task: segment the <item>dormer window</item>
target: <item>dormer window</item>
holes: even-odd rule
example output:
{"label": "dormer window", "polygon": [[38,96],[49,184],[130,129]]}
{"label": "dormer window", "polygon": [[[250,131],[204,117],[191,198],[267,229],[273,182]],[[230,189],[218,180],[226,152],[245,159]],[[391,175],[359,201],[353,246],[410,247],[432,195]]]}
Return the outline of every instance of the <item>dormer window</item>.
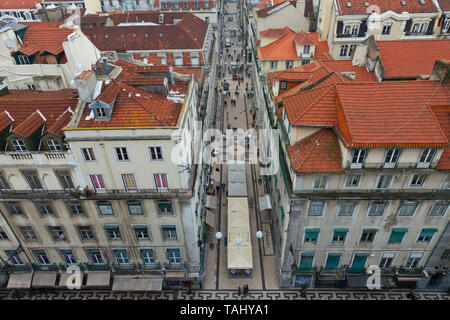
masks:
{"label": "dormer window", "polygon": [[430,165],[437,151],[435,148],[428,148],[423,151],[419,161],[419,164],[416,166],[419,168],[428,168]]}
{"label": "dormer window", "polygon": [[27,150],[27,148],[23,140],[11,140],[11,143],[15,151],[24,152],[28,151]]}
{"label": "dormer window", "polygon": [[357,25],[353,25],[352,30],[352,35],[357,35],[359,30],[359,26]]}
{"label": "dormer window", "polygon": [[18,55],[17,58],[18,63],[21,65],[31,64],[29,59],[27,55],[25,55],[21,54],[23,55]]}
{"label": "dormer window", "polygon": [[48,148],[49,151],[62,151],[62,149],[61,145],[59,141],[54,139],[47,139],[46,141]]}
{"label": "dormer window", "polygon": [[352,26],[349,25],[345,26],[344,30],[344,34],[350,34],[351,28],[351,27]]}
{"label": "dormer window", "polygon": [[353,152],[350,168],[355,168],[359,169],[362,168],[365,158],[367,154],[367,150],[365,149],[355,149]]}
{"label": "dormer window", "polygon": [[107,114],[105,108],[96,108],[97,116],[99,118],[106,118],[107,116]]}

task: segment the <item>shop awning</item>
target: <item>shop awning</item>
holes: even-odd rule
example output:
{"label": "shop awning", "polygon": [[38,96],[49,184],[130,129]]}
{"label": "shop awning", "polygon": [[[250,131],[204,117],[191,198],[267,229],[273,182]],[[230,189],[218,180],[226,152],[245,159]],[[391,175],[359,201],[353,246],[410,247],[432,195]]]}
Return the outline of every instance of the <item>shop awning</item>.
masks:
{"label": "shop awning", "polygon": [[154,277],[143,275],[127,275],[125,276],[113,276],[113,284],[112,291],[161,291],[162,289],[163,277]]}
{"label": "shop awning", "polygon": [[265,195],[260,197],[259,200],[259,205],[260,211],[267,210],[268,210],[272,209],[270,196],[267,194]]}
{"label": "shop awning", "polygon": [[86,287],[109,287],[110,283],[110,275],[111,277],[110,271],[89,271],[87,280]]}
{"label": "shop awning", "polygon": [[[57,283],[57,287],[62,287],[67,288],[68,286],[67,280],[70,279],[68,278],[74,274],[71,274],[66,272],[62,272],[60,276],[60,279],[58,285]],[[75,277],[71,279],[72,281],[71,285],[75,286]],[[81,281],[83,277],[83,273],[81,273]]]}
{"label": "shop awning", "polygon": [[54,287],[56,283],[56,279],[57,273],[56,271],[35,271],[34,274],[32,282],[32,287],[35,288],[41,288]]}
{"label": "shop awning", "polygon": [[205,207],[211,209],[216,209],[217,207],[217,197],[208,195],[206,198],[206,202]]}
{"label": "shop awning", "polygon": [[205,220],[206,224],[212,227],[214,227],[215,223],[215,217],[214,213],[209,210],[206,210],[206,216]]}
{"label": "shop awning", "polygon": [[24,273],[14,273],[10,274],[9,280],[8,283],[7,288],[18,289],[28,289],[32,286],[31,285],[33,274],[32,272],[28,272]]}
{"label": "shop awning", "polygon": [[187,272],[185,271],[166,271],[164,277],[164,279],[181,279],[181,278],[185,279],[187,275]]}
{"label": "shop awning", "polygon": [[368,276],[366,275],[347,275],[348,286],[354,288],[366,288],[367,286],[367,280]]}

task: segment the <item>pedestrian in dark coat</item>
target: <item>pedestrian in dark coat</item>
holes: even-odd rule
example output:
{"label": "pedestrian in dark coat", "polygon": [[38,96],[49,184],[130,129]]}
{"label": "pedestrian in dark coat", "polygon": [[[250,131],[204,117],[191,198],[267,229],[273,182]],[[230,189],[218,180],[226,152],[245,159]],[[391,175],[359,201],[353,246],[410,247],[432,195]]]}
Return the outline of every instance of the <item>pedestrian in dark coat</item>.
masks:
{"label": "pedestrian in dark coat", "polygon": [[242,291],[241,292],[241,287],[238,287],[238,293],[237,291],[238,295],[239,296],[240,296]]}
{"label": "pedestrian in dark coat", "polygon": [[247,283],[243,288],[244,296],[247,296],[249,292],[249,288]]}

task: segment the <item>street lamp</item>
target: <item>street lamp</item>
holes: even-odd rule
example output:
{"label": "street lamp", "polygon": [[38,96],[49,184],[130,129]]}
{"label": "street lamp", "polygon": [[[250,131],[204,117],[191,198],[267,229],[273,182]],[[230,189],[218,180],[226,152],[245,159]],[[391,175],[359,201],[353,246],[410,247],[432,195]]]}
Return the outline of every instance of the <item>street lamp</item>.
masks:
{"label": "street lamp", "polygon": [[258,231],[256,232],[256,236],[258,239],[262,239],[263,237],[263,232],[262,231]]}
{"label": "street lamp", "polygon": [[219,231],[220,232],[216,232],[215,236],[217,240],[223,239],[222,238],[222,233]]}

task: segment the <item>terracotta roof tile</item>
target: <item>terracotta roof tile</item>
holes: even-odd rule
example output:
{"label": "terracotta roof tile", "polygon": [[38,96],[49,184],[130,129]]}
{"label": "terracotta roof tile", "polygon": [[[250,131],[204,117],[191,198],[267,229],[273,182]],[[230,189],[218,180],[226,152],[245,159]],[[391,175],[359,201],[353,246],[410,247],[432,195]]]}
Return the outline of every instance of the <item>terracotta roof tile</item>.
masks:
{"label": "terracotta roof tile", "polygon": [[47,126],[45,129],[44,134],[47,133],[51,133],[58,136],[64,136],[64,133],[62,129],[69,123],[72,118],[73,114],[73,112],[69,107],[64,113],[57,118],[51,126]]}
{"label": "terracotta roof tile", "polygon": [[[450,104],[445,106],[432,106],[431,108],[435,116],[438,120],[440,125],[449,142],[450,140]],[[443,153],[440,158],[437,168],[439,170],[450,170],[450,143],[444,149]]]}
{"label": "terracotta roof tile", "polygon": [[450,83],[441,84],[437,81],[402,81],[397,82],[365,83],[353,83],[335,84],[338,96],[338,128],[345,144],[350,147],[375,147],[396,146],[403,147],[444,146],[448,142],[429,106],[431,104],[443,104],[450,103]]}
{"label": "terracotta roof tile", "polygon": [[0,131],[2,131],[4,130],[12,124],[14,123],[14,120],[6,110],[4,110],[4,111],[0,113]]}
{"label": "terracotta roof tile", "polygon": [[36,0],[3,0],[1,1],[0,2],[0,10],[11,9],[36,9],[36,3],[40,3],[42,1]]}
{"label": "terracotta roof tile", "polygon": [[[369,14],[368,10],[372,7],[367,7],[363,4],[368,1],[371,6],[376,6],[381,9],[379,13],[383,13],[391,10],[392,11],[399,14],[403,12],[414,13],[437,13],[438,11],[432,0],[425,0],[425,4],[421,5],[418,0],[406,0],[406,6],[401,5],[400,0],[369,0],[371,1],[363,0],[337,0],[336,2],[338,9],[338,15],[350,15]],[[347,2],[352,3],[351,7],[347,7]]]}
{"label": "terracotta roof tile", "polygon": [[440,7],[442,10],[442,11],[446,12],[450,11],[450,0],[439,0],[438,2]]}
{"label": "terracotta roof tile", "polygon": [[295,33],[295,31],[294,31],[288,27],[283,27],[285,28],[271,28],[264,30],[259,33],[260,36],[264,38],[264,37],[269,38],[280,38],[290,33]]}
{"label": "terracotta roof tile", "polygon": [[295,172],[301,173],[322,172],[343,172],[341,161],[341,155],[337,137],[333,130],[328,128],[324,128],[300,141],[294,145],[288,147],[289,154],[291,159],[292,166]]}
{"label": "terracotta roof tile", "polygon": [[[316,48],[316,54],[322,53],[321,50],[323,50],[325,46],[319,46],[319,33],[308,33],[300,32],[298,33],[290,33],[279,39],[263,47],[259,47],[258,50],[259,55],[262,60],[287,60],[291,59],[296,60],[300,59],[297,53],[296,48],[295,41],[300,41],[308,39],[308,43],[315,43],[317,47]],[[328,45],[326,45],[326,49],[328,49]]]}
{"label": "terracotta roof tile", "polygon": [[259,9],[261,10],[256,11],[257,16],[261,18],[263,18],[268,16],[271,14],[271,10],[275,9],[281,6],[285,3],[289,3],[293,6],[296,7],[296,1],[290,1],[286,0],[277,3],[269,7],[265,7],[264,9]]}
{"label": "terracotta roof tile", "polygon": [[412,77],[416,77],[420,75],[431,75],[435,61],[441,59],[450,59],[450,39],[442,39],[440,40],[410,40],[388,41],[378,41],[377,44],[380,50],[380,55],[386,78]]}
{"label": "terracotta roof tile", "polygon": [[13,128],[12,132],[16,134],[20,135],[24,137],[28,137],[45,124],[46,120],[42,115],[39,110],[34,111],[30,116],[20,123],[17,127]]}

